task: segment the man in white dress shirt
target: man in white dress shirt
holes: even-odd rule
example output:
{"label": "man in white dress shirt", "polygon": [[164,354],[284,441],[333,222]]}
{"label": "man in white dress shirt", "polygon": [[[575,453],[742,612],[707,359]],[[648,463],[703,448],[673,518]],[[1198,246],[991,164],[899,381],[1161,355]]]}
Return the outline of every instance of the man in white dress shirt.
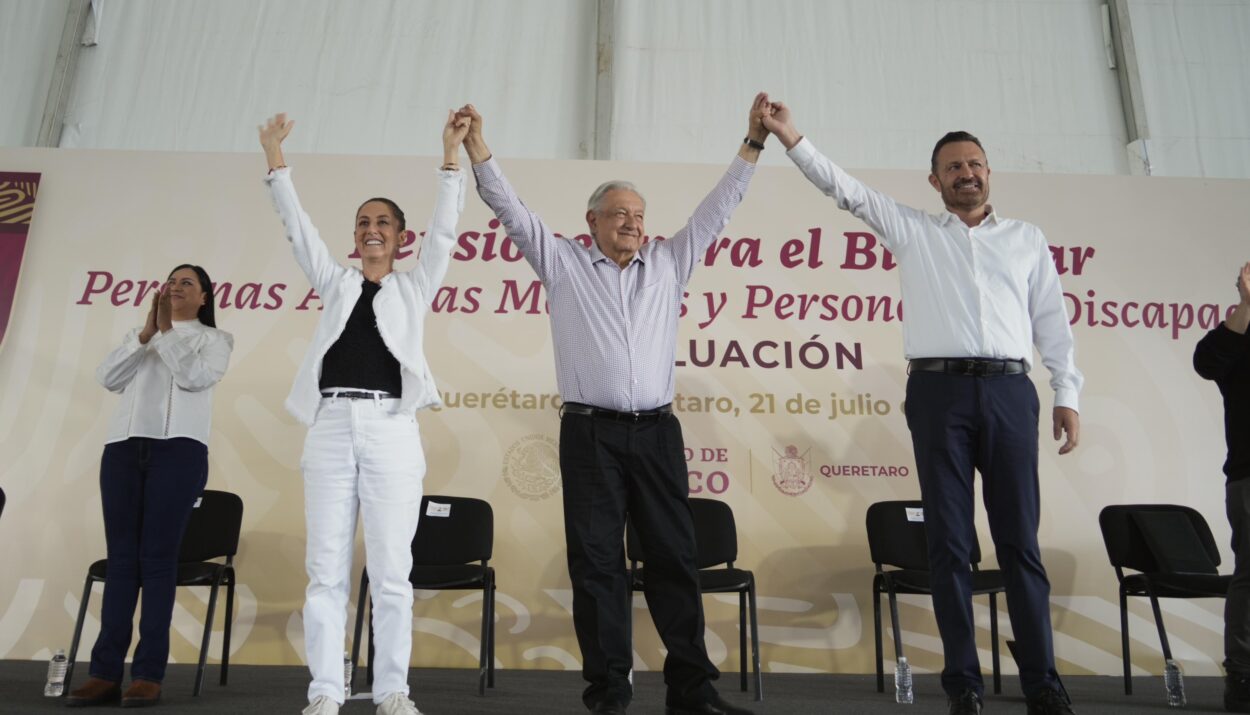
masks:
{"label": "man in white dress shirt", "polygon": [[953,715],[980,714],[984,688],[975,644],[969,560],[974,537],[973,470],[981,471],[984,501],[998,560],[1003,571],[1022,684],[1030,715],[1059,715],[1073,712],[1054,667],[1048,581],[1037,542],[1040,507],[1038,476],[1038,395],[1028,375],[1036,349],[1052,376],[1054,439],[1066,438],[1058,453],[1066,454],[1077,446],[1079,433],[1078,394],[1084,379],[1074,365],[1074,346],[1057,272],[1041,230],[1031,224],[999,216],[988,202],[990,170],[981,143],[967,132],[951,132],[937,142],[931,160],[930,184],[940,193],[946,210],[934,215],[903,205],[857,181],[824,156],[794,128],[789,108],[776,102],[764,125],[784,143],[792,160],[817,187],[870,226],[897,259],[906,318],[904,322],[905,355],[910,362],[905,404],[925,511],[934,608],[946,658],[941,680]]}

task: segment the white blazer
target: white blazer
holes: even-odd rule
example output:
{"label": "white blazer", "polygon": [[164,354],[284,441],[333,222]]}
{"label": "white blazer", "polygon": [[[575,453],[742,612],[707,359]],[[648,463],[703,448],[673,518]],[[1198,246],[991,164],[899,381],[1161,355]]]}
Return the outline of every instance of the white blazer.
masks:
{"label": "white blazer", "polygon": [[[438,170],[439,184],[434,213],[424,237],[419,263],[413,270],[393,272],[384,277],[373,303],[380,337],[401,366],[402,395],[399,411],[409,413],[441,403],[423,351],[423,321],[447,271],[456,236],[455,227],[464,204],[463,172]],[[297,262],[324,304],[315,333],[284,406],[301,423],[312,426],[320,399],[319,382],[323,357],[340,336],[362,291],[363,274],[359,268],[342,266],[332,256],[299,201],[287,167],[269,173],[266,179],[275,208],[282,220]]]}

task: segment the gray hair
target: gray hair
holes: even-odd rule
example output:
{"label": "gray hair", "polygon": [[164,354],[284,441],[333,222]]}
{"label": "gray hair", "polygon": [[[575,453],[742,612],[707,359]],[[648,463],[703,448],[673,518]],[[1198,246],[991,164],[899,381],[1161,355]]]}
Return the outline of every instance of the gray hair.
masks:
{"label": "gray hair", "polygon": [[611,191],[620,190],[625,190],[630,191],[638,195],[643,204],[644,210],[646,205],[646,200],[632,183],[624,180],[613,180],[601,184],[590,196],[587,206],[589,211],[598,211],[605,195]]}

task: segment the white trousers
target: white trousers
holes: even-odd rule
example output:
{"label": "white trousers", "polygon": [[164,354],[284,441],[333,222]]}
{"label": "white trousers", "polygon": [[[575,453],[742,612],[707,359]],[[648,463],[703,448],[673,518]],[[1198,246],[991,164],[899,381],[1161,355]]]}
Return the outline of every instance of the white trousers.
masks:
{"label": "white trousers", "polygon": [[306,657],[313,678],[307,694],[310,702],[321,694],[343,704],[345,691],[343,653],[345,649],[347,608],[353,582],[352,563],[357,510],[361,513],[371,594],[375,650],[373,694],[377,704],[396,691],[408,695],[407,677],[411,654],[413,590],[408,579],[412,567],[411,543],[417,527],[426,465],[415,415],[394,413],[400,402],[395,399],[371,400],[322,398],[314,425],[308,430],[301,462],[304,477],[307,541],[306,568],[309,579],[303,611]]}

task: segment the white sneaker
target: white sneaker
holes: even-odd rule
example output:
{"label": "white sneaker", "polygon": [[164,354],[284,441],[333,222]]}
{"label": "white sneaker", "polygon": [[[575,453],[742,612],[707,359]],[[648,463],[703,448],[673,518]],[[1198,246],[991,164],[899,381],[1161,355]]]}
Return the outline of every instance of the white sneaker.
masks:
{"label": "white sneaker", "polygon": [[338,715],[339,711],[339,704],[328,696],[324,695],[319,695],[302,711],[302,715]]}
{"label": "white sneaker", "polygon": [[393,692],[376,708],[376,715],[422,715],[416,707],[414,703],[410,700],[401,692]]}

